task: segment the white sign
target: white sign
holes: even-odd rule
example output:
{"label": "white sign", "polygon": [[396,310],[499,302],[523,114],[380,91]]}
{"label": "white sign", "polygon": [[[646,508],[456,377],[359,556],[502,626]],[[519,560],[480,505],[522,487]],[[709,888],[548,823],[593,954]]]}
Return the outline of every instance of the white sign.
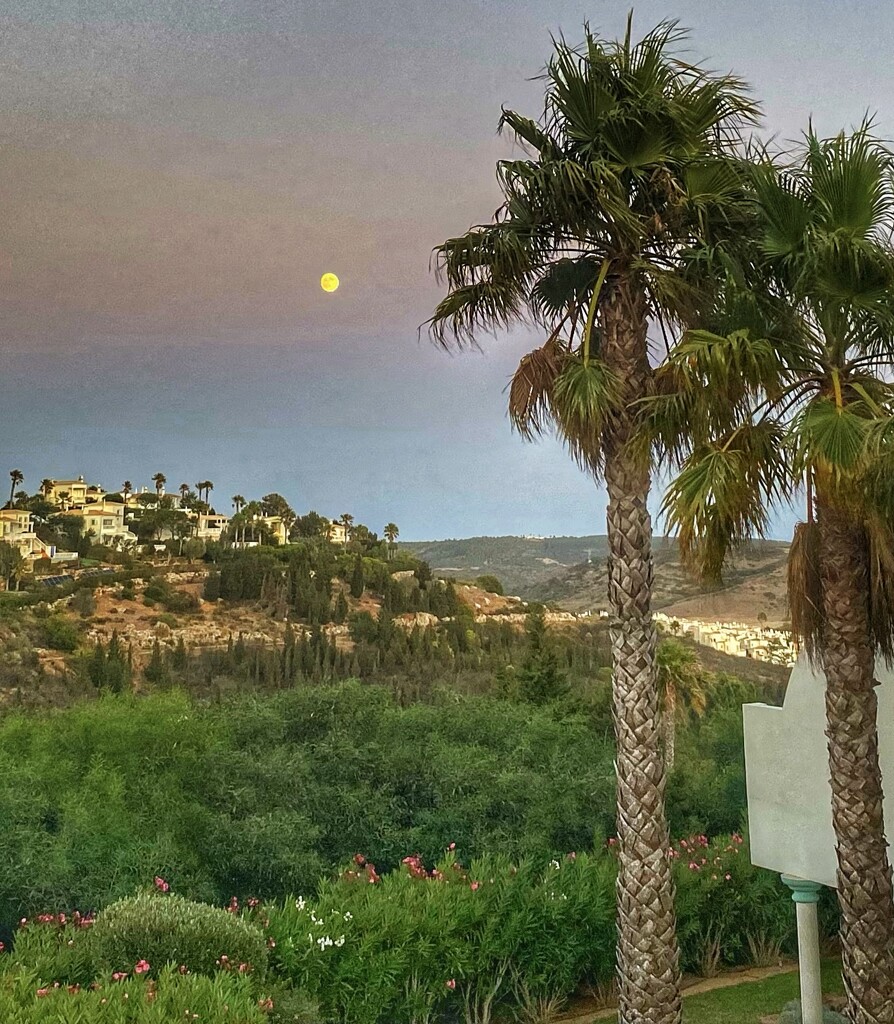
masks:
{"label": "white sign", "polygon": [[[827,742],[825,734],[825,678],[820,670],[813,671],[803,653],[793,668],[782,708],[759,703],[743,705],[749,827],[752,863],[775,871],[837,888],[835,841],[832,820]],[[889,780],[886,789],[894,793],[894,673],[881,661],[876,666],[880,758],[883,780]],[[890,837],[894,823],[894,794],[885,803],[886,834]]]}

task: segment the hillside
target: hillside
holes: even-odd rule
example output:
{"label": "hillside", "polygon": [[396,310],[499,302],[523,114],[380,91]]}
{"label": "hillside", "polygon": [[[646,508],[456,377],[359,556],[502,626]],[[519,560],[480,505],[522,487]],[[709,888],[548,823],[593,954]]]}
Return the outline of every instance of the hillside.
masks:
{"label": "hillside", "polygon": [[[607,542],[604,534],[584,537],[527,538],[519,537],[482,537],[445,541],[406,543],[400,546],[429,562],[436,574],[468,579],[486,573],[498,576],[507,591],[526,600],[553,603],[573,611],[598,610],[605,607]],[[789,545],[774,541],[756,541],[729,566],[723,586],[709,589],[699,584],[681,564],[675,540],[659,537],[655,542],[655,608],[682,617],[756,622],[762,612],[771,624],[785,620],[785,562]]]}

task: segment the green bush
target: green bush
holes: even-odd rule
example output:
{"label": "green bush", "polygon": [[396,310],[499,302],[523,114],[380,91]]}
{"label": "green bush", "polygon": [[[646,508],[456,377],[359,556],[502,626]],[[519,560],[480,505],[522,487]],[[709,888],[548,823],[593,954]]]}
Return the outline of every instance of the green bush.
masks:
{"label": "green bush", "polygon": [[43,641],[45,646],[54,650],[69,652],[76,650],[80,642],[81,636],[79,629],[74,623],[59,615],[54,615],[42,621],[41,625],[43,634]]}
{"label": "green bush", "polygon": [[88,987],[47,984],[33,972],[14,968],[0,975],[0,1019],[6,1024],[165,1024],[173,1021],[196,1020],[208,1024],[269,1024],[267,996],[258,996],[250,979],[236,974],[218,974],[214,979],[197,975],[182,975],[170,967],[161,971],[156,981],[143,976],[130,976],[116,981],[107,979]]}
{"label": "green bush", "polygon": [[437,1013],[467,1005],[477,1020],[487,1020],[490,1006],[511,1008],[537,1001],[560,1000],[571,994],[582,981],[605,982],[614,972],[614,869],[609,859],[574,855],[540,868],[528,860],[514,867],[506,858],[492,857],[474,861],[468,870],[461,867],[451,852],[429,873],[417,857],[408,857],[400,870],[380,878],[370,864],[353,865],[336,881],[323,884],[318,901],[299,899],[263,911],[275,941],[273,963],[289,980],[316,996],[326,1013],[354,1024],[383,1024],[395,1021],[429,1020]]}
{"label": "green bush", "polygon": [[266,970],[267,950],[263,934],[256,926],[229,911],[169,894],[153,894],[144,894],[118,901],[100,913],[90,931],[90,945],[97,967],[108,972],[129,970],[138,960],[147,960],[155,971],[167,963],[184,966],[193,973],[212,974],[222,969],[243,965],[263,976]]}
{"label": "green bush", "polygon": [[793,953],[795,946],[795,916],[789,893],[777,874],[752,866],[746,841],[737,833],[708,840],[704,834],[681,840],[672,847],[676,876],[678,934],[683,969],[709,977],[725,966],[748,963],[766,967],[777,962],[783,953]]}
{"label": "green bush", "polygon": [[481,589],[487,592],[500,596],[504,596],[504,589],[502,583],[495,575],[489,574],[478,576],[475,581],[476,585]]}
{"label": "green bush", "polygon": [[16,932],[13,950],[7,959],[9,964],[15,964],[23,970],[31,972],[44,984],[58,982],[65,985],[76,984],[87,985],[97,977],[94,954],[90,941],[91,918],[78,915],[54,915],[44,914],[33,920],[23,922]]}

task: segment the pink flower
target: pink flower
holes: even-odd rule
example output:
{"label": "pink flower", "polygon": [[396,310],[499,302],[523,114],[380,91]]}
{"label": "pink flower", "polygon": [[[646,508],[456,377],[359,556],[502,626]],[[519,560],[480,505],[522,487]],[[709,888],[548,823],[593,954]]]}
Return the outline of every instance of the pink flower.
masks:
{"label": "pink flower", "polygon": [[188,969],[185,965],[181,964],[178,969],[178,970],[181,975],[185,975],[189,973]]}
{"label": "pink flower", "polygon": [[124,979],[128,976],[128,972],[115,972],[112,976],[112,981],[120,981]]}
{"label": "pink flower", "polygon": [[446,981],[446,987],[451,990],[455,990],[456,986],[456,981],[452,978]]}
{"label": "pink flower", "polygon": [[451,851],[455,850],[456,846],[456,842],[451,842],[447,848],[450,852]]}
{"label": "pink flower", "polygon": [[38,997],[45,997],[48,995],[49,989],[47,988],[39,988],[36,993]]}
{"label": "pink flower", "polygon": [[166,893],[170,890],[170,886],[161,876],[156,876],[154,879],[154,884],[157,889],[164,893]]}
{"label": "pink flower", "polygon": [[146,960],[142,959],[134,966],[134,974],[142,974],[147,973],[150,969],[150,964]]}
{"label": "pink flower", "polygon": [[269,997],[258,1000],[258,1004],[259,1008],[265,1011],[271,1011],[274,1007],[274,1003],[272,998]]}
{"label": "pink flower", "polygon": [[472,891],[477,891],[477,890],[480,886],[480,882],[476,881],[475,881],[471,883],[470,887]]}
{"label": "pink flower", "polygon": [[571,851],[568,855],[568,859],[571,861],[575,861],[576,859],[576,853],[575,851]]}
{"label": "pink flower", "polygon": [[732,875],[728,873],[724,876],[727,881],[731,880]]}

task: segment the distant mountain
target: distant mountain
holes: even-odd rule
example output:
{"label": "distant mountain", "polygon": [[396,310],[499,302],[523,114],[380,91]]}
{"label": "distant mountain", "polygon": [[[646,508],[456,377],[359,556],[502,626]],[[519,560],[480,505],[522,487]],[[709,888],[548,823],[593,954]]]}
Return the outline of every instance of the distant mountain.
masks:
{"label": "distant mountain", "polygon": [[[529,600],[555,604],[573,611],[599,610],[606,607],[606,577],[607,539],[603,534],[583,537],[480,537],[443,541],[404,543],[400,546],[427,560],[436,574],[470,580],[482,574],[493,574],[501,580],[507,593]],[[789,545],[774,541],[757,541],[741,552],[727,570],[722,587],[704,588],[682,567],[675,539],[655,538],[653,545],[656,570],[654,608],[683,617],[754,621],[762,614],[772,623],[785,620],[785,565]]]}

